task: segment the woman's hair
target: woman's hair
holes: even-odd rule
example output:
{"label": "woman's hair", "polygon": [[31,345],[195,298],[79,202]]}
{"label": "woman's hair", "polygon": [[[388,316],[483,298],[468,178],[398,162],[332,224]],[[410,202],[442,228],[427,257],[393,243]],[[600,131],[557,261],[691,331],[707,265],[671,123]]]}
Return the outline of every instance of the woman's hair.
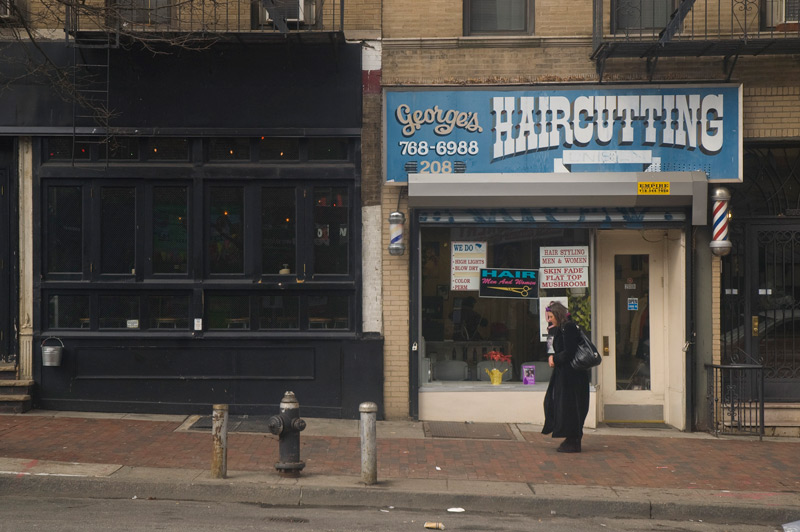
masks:
{"label": "woman's hair", "polygon": [[563,304],[557,301],[551,301],[548,306],[545,310],[551,312],[557,321],[559,326],[564,325],[570,317],[568,310]]}

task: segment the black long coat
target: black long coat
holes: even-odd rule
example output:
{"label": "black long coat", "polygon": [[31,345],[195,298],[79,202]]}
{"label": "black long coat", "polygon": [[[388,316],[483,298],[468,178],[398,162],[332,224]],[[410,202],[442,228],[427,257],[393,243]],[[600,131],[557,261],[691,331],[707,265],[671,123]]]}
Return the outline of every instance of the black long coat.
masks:
{"label": "black long coat", "polygon": [[544,402],[545,422],[542,434],[552,433],[554,438],[569,437],[581,437],[583,433],[582,429],[589,409],[589,392],[590,370],[576,370],[571,367],[570,362],[574,357],[580,338],[578,328],[572,321],[568,321],[564,326],[555,328],[553,342],[555,366],[548,386]]}

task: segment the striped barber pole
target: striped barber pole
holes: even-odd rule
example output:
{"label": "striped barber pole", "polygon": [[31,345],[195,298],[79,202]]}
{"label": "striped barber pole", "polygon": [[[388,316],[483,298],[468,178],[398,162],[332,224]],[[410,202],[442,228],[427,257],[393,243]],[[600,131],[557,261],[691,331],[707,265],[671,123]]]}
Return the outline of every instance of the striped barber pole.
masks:
{"label": "striped barber pole", "polygon": [[712,213],[712,233],[713,237],[710,246],[713,254],[720,256],[726,255],[731,251],[732,244],[728,239],[728,229],[729,209],[730,193],[725,187],[717,187],[710,198],[714,201]]}

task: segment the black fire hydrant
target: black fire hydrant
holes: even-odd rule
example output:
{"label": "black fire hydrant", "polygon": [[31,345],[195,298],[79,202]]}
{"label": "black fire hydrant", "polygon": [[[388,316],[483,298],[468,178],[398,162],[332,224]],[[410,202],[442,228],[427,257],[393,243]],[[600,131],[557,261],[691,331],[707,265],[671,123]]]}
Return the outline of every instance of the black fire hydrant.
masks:
{"label": "black fire hydrant", "polygon": [[299,417],[299,404],[295,395],[292,391],[287,391],[281,401],[280,406],[280,414],[271,417],[268,421],[268,427],[271,433],[279,435],[279,461],[274,466],[282,476],[291,477],[297,477],[306,464],[300,460],[300,432],[306,428],[306,422]]}

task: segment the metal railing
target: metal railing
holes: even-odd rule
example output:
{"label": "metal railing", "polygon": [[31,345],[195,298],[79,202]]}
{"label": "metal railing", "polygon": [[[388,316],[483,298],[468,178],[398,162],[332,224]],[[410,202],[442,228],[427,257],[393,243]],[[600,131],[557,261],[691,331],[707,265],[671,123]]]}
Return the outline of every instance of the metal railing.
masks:
{"label": "metal railing", "polygon": [[732,364],[726,365],[706,364],[707,380],[707,397],[709,416],[710,431],[717,436],[721,434],[732,435],[758,435],[760,440],[765,433],[764,418],[764,366],[756,364]]}

